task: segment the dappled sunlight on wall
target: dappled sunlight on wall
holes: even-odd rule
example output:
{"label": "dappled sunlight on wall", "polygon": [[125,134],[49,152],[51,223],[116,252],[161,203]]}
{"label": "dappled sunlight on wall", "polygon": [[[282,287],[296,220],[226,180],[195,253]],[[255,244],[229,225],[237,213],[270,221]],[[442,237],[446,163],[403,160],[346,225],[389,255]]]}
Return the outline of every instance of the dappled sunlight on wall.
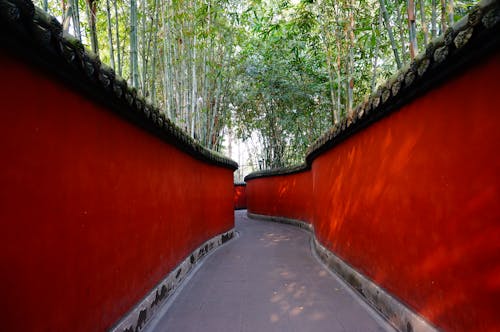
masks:
{"label": "dappled sunlight on wall", "polygon": [[0,221],[2,228],[0,239],[0,263],[4,268],[0,286],[3,331],[101,331],[109,329],[182,260],[197,247],[213,236],[229,230],[234,226],[232,170],[199,161],[56,81],[16,60],[0,55],[2,118],[0,125],[0,154],[2,158],[0,177]]}
{"label": "dappled sunlight on wall", "polygon": [[498,56],[487,65],[480,67],[415,101],[398,112],[366,129],[317,159],[313,164],[313,172],[326,175],[315,185],[315,204],[324,208],[315,210],[314,223],[324,244],[355,267],[430,319],[451,330],[466,330],[480,326],[486,329],[498,320],[491,312],[496,303],[495,292],[481,281],[493,277],[489,274],[495,270],[493,262],[500,262],[499,194],[498,189],[500,164],[495,152],[500,136],[496,126],[500,121],[496,100],[495,83],[489,81],[500,75],[500,64]]}
{"label": "dappled sunlight on wall", "polygon": [[[497,313],[500,293],[500,158],[498,147],[500,143],[498,91],[498,78],[500,74],[500,56],[496,55],[489,60],[465,72],[356,134],[314,159],[311,170],[297,174],[257,178],[248,181],[249,202],[248,210],[255,213],[300,219],[304,218],[313,224],[316,236],[321,243],[349,264],[440,328],[452,331],[497,331],[500,327],[500,317]],[[297,205],[303,199],[310,199],[306,207]],[[298,208],[310,208],[312,211],[299,211]],[[304,182],[297,186],[300,177]]]}

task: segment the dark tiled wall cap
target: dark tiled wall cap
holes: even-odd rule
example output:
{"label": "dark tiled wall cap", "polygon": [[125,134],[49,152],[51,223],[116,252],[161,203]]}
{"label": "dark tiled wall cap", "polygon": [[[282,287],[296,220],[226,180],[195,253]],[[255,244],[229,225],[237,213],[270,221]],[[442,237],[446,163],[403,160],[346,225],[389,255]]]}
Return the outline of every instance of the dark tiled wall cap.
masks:
{"label": "dark tiled wall cap", "polygon": [[477,62],[481,62],[486,56],[499,51],[500,45],[500,9],[499,0],[483,0],[473,7],[470,13],[457,22],[442,35],[431,41],[424,51],[419,54],[414,60],[396,73],[358,106],[354,108],[353,112],[318,138],[307,150],[305,164],[286,168],[254,172],[245,177],[245,181],[261,177],[292,174],[309,168],[315,159],[349,137],[389,114],[395,111],[431,89],[451,78],[457,73]]}
{"label": "dark tiled wall cap", "polygon": [[288,175],[300,173],[309,170],[309,166],[306,164],[298,164],[300,165],[296,165],[288,167],[279,168],[264,170],[253,172],[247,175],[244,179],[246,181],[257,178],[269,177],[273,176]]}
{"label": "dark tiled wall cap", "polygon": [[54,18],[35,6],[28,0],[0,0],[0,47],[31,62],[68,83],[99,102],[104,104],[127,119],[194,157],[205,162],[234,170],[238,168],[238,164],[231,159],[203,147],[178,127],[156,107],[150,104],[142,97],[109,67],[101,62],[98,57],[86,49],[78,39],[64,33],[61,24]]}

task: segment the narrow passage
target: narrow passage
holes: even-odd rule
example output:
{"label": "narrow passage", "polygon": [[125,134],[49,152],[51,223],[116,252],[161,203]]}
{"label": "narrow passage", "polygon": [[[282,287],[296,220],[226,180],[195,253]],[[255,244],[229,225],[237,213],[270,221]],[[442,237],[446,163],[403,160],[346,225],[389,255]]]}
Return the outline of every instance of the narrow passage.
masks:
{"label": "narrow passage", "polygon": [[169,331],[263,331],[319,331],[393,331],[387,324],[379,318],[350,291],[325,269],[312,254],[310,244],[310,234],[296,227],[272,222],[249,219],[246,215],[246,211],[235,211],[236,229],[240,235],[208,257],[200,268],[186,284],[161,317],[152,321],[149,330],[158,332]]}

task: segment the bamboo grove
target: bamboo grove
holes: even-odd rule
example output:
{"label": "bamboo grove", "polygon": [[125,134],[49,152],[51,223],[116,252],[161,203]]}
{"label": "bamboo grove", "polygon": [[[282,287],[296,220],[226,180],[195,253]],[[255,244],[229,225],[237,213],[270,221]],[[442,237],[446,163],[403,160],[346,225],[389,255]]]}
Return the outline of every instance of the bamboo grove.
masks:
{"label": "bamboo grove", "polygon": [[325,130],[347,116],[354,106],[399,68],[408,64],[431,39],[443,33],[448,26],[465,14],[477,2],[467,0],[179,0],[38,0],[37,5],[60,19],[66,32],[77,37],[149,101],[159,106],[171,119],[203,145],[213,150],[221,150],[224,139],[235,135],[251,144],[249,163],[261,167],[281,167],[300,161],[306,148]]}

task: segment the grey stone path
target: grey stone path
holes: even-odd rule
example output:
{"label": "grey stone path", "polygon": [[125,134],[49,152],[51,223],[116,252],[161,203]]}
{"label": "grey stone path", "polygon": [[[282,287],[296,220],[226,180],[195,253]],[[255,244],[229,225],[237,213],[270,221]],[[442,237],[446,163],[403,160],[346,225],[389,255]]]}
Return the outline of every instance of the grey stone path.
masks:
{"label": "grey stone path", "polygon": [[236,229],[241,235],[219,249],[207,258],[199,269],[185,285],[160,317],[152,321],[147,330],[160,332],[167,331],[208,331],[234,332],[239,331],[301,331],[394,331],[348,289],[326,270],[311,253],[310,242],[310,234],[296,227],[272,222],[248,219],[245,211],[236,211]]}

